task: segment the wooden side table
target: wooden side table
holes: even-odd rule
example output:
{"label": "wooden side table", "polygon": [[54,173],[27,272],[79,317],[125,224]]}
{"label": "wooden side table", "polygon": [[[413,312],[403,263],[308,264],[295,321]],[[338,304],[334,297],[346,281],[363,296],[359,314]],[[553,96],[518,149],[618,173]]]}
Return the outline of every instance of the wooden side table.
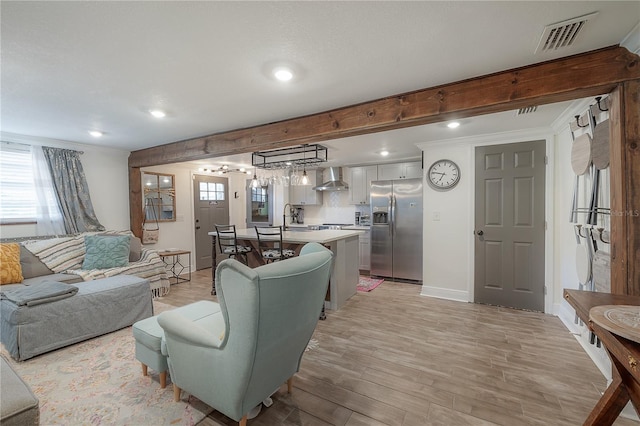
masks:
{"label": "wooden side table", "polygon": [[603,327],[597,319],[594,323],[590,317],[591,310],[599,306],[608,305],[632,305],[640,307],[640,296],[627,296],[577,290],[564,289],[564,296],[567,301],[576,311],[580,319],[586,323],[603,344],[612,362],[612,374],[613,380],[587,418],[583,425],[604,426],[613,424],[626,404],[631,400],[636,412],[640,412],[640,343],[623,337]]}
{"label": "wooden side table", "polygon": [[[181,282],[187,282],[191,281],[191,252],[187,250],[166,250],[164,251],[159,251],[158,254],[162,260],[169,269],[170,274],[169,278],[170,284],[172,277],[176,281],[172,284],[177,284]],[[188,261],[187,265],[183,265],[180,259],[181,255],[188,255]],[[188,278],[182,277],[181,275],[188,267]]]}

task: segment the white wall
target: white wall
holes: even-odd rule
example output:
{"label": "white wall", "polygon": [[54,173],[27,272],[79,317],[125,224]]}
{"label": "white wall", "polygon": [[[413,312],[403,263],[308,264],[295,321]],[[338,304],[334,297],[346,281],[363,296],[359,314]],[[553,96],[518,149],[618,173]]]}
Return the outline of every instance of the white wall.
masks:
{"label": "white wall", "polygon": [[443,158],[453,160],[461,169],[459,184],[450,191],[441,192],[435,191],[428,184],[423,185],[423,259],[423,286],[421,294],[455,300],[470,301],[469,290],[469,279],[473,265],[470,256],[469,245],[473,242],[471,225],[473,209],[469,203],[473,189],[473,177],[470,172],[472,147],[465,143],[434,143],[420,145],[424,152],[424,174],[433,162]]}
{"label": "white wall", "polygon": [[[46,146],[76,150],[85,152],[80,157],[86,177],[94,209],[98,219],[108,230],[125,230],[130,228],[129,211],[128,161],[129,152],[101,147],[45,138],[40,138],[6,133],[2,133],[1,137],[3,141],[13,142],[37,146]],[[35,224],[0,226],[0,234],[3,238],[32,236],[36,235]]]}
{"label": "white wall", "polygon": [[[191,172],[191,167],[184,165],[164,165],[160,166],[146,167],[141,169],[142,172],[154,172],[174,175],[175,195],[176,209],[175,207],[176,221],[166,222],[159,222],[159,226],[160,230],[158,243],[145,246],[157,250],[172,248],[194,251],[194,233],[193,194]],[[192,262],[195,260],[192,255]]]}

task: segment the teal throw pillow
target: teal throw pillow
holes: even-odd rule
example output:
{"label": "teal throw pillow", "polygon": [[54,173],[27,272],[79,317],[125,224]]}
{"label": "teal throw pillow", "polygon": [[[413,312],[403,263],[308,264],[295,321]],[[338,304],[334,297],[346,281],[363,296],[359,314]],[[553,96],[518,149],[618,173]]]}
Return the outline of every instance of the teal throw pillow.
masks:
{"label": "teal throw pillow", "polygon": [[86,252],[82,268],[86,270],[97,269],[103,269],[127,266],[129,261],[130,243],[130,237],[126,235],[119,236],[91,235],[85,237],[85,244]]}

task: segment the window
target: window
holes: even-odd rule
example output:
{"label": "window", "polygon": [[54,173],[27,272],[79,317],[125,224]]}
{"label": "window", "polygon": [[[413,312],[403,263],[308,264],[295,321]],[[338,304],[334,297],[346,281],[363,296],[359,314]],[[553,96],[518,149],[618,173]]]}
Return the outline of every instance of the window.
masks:
{"label": "window", "polygon": [[200,201],[225,201],[225,185],[222,183],[204,182],[200,182]]}
{"label": "window", "polygon": [[255,202],[264,203],[267,201],[267,187],[260,187],[256,188],[252,188],[251,191],[251,201]]}
{"label": "window", "polygon": [[36,215],[37,199],[34,182],[32,158],[30,147],[25,145],[2,142],[0,146],[0,220],[1,224],[36,222]]}

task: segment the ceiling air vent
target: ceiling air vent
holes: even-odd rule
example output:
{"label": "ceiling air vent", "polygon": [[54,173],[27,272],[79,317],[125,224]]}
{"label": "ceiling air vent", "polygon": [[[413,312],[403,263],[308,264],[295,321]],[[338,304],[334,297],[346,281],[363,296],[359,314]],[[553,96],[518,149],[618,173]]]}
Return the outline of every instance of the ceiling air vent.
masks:
{"label": "ceiling air vent", "polygon": [[535,53],[558,50],[558,49],[571,46],[588,21],[596,16],[599,12],[595,12],[590,14],[568,20],[547,26],[545,28],[539,43],[536,49]]}
{"label": "ceiling air vent", "polygon": [[516,111],[516,116],[518,116],[533,113],[537,110],[537,106],[530,106],[522,108],[521,108]]}

